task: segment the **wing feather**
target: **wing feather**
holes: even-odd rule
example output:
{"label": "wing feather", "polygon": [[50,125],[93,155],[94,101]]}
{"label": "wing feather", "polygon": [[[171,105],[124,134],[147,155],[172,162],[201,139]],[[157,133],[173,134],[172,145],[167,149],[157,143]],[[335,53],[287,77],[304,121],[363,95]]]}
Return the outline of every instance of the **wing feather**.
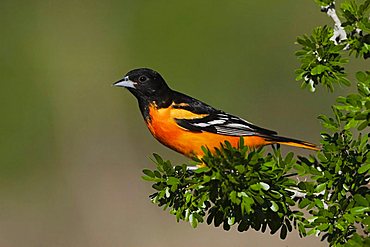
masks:
{"label": "wing feather", "polygon": [[243,136],[258,135],[269,136],[278,134],[274,131],[259,127],[243,119],[214,108],[200,101],[186,95],[173,91],[175,100],[172,108],[185,110],[197,114],[204,114],[204,117],[190,118],[175,118],[176,123],[183,128],[193,132],[208,132],[225,135],[234,136]]}
{"label": "wing feather", "polygon": [[211,114],[203,118],[193,119],[175,119],[178,125],[191,131],[202,132],[208,132],[225,135],[234,136],[239,136],[262,135],[276,135],[276,132],[259,127],[243,119],[229,114],[223,113],[218,114]]}

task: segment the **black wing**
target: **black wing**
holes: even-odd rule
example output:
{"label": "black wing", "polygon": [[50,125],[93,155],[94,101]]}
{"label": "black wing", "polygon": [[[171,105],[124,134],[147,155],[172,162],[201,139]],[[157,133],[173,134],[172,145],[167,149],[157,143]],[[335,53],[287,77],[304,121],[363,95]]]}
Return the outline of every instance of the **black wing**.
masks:
{"label": "black wing", "polygon": [[240,136],[261,135],[265,136],[276,135],[277,132],[262,128],[255,125],[243,119],[224,112],[216,109],[198,100],[192,98],[188,96],[178,93],[175,98],[178,99],[174,106],[176,108],[182,109],[193,112],[197,114],[206,114],[208,115],[202,118],[182,119],[175,119],[178,125],[190,131],[197,132],[208,132],[225,135],[232,136]]}
{"label": "black wing", "polygon": [[180,126],[194,132],[208,132],[231,136],[242,136],[261,135],[265,136],[276,135],[277,132],[265,129],[252,124],[245,120],[235,116],[225,113],[220,113],[216,114],[211,114],[203,118],[191,119],[176,119],[176,123]]}
{"label": "black wing", "polygon": [[173,95],[174,103],[173,107],[175,108],[182,109],[198,114],[215,114],[223,111],[218,110],[207,104],[199,100],[193,98],[184,94],[174,91],[173,90]]}

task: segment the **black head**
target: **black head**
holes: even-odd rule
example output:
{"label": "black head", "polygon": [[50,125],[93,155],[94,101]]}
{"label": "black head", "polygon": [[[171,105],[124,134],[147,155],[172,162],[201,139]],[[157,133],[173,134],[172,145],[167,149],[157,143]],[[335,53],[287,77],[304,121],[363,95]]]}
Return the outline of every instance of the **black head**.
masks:
{"label": "black head", "polygon": [[168,97],[171,91],[162,77],[159,73],[153,70],[146,68],[140,68],[132,70],[125,75],[124,78],[115,83],[114,82],[114,86],[124,87],[128,89],[132,93],[140,100],[145,100],[145,99],[153,101],[157,101],[157,99],[164,99]]}

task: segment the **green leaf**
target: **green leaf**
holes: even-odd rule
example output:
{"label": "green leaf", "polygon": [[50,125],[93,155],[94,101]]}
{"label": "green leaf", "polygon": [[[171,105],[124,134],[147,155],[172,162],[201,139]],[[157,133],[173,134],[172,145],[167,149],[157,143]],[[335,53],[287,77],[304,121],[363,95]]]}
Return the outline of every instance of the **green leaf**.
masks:
{"label": "green leaf", "polygon": [[286,225],[282,225],[280,233],[280,237],[281,239],[285,239],[287,235],[287,231],[288,233]]}
{"label": "green leaf", "polygon": [[334,120],[330,118],[330,120],[327,116],[323,115],[319,115],[318,117],[322,122],[323,127],[331,130],[336,131],[338,127],[338,126],[334,121]]}
{"label": "green leaf", "polygon": [[192,228],[196,228],[198,225],[198,219],[196,217],[195,218],[193,214],[190,214],[189,217],[189,221],[192,227]]}
{"label": "green leaf", "polygon": [[322,65],[318,64],[320,65],[318,65],[311,70],[311,75],[316,75],[321,74],[325,71],[329,70],[329,67]]}
{"label": "green leaf", "polygon": [[272,204],[270,208],[272,211],[277,212],[279,209],[279,207],[277,203],[273,201],[271,201],[271,205]]}
{"label": "green leaf", "polygon": [[298,205],[300,209],[301,207],[301,209],[304,208],[312,202],[307,198],[304,198],[303,201],[302,199]]}
{"label": "green leaf", "polygon": [[200,167],[202,168],[198,168],[194,170],[193,171],[193,172],[199,174],[204,173],[209,171],[211,169],[208,167]]}
{"label": "green leaf", "polygon": [[177,185],[181,182],[180,181],[178,178],[174,177],[169,177],[167,180],[167,184],[170,185]]}
{"label": "green leaf", "polygon": [[359,194],[355,194],[353,197],[356,202],[357,205],[362,206],[369,207],[370,202],[364,197],[363,196]]}
{"label": "green leaf", "polygon": [[361,222],[364,224],[369,227],[370,225],[370,216],[369,216],[365,217],[365,219]]}
{"label": "green leaf", "polygon": [[357,220],[356,219],[352,214],[345,214],[344,213],[343,218],[347,220],[348,222],[353,223]]}
{"label": "green leaf", "polygon": [[301,235],[306,236],[307,235],[306,230],[303,224],[304,223],[299,222],[298,224],[297,222],[298,228],[298,230]]}
{"label": "green leaf", "polygon": [[286,155],[285,162],[287,164],[291,163],[292,159],[293,161],[294,153],[292,152],[290,152]]}
{"label": "green leaf", "polygon": [[270,187],[267,183],[261,182],[260,181],[261,188],[266,191],[270,189]]}
{"label": "green leaf", "polygon": [[243,174],[246,170],[245,166],[243,165],[239,165],[235,166],[235,168],[239,173]]}
{"label": "green leaf", "polygon": [[249,214],[253,211],[251,206],[254,204],[254,200],[252,198],[248,197],[242,197],[242,201],[241,208],[243,216],[245,211],[248,215]]}
{"label": "green leaf", "polygon": [[159,164],[163,164],[164,162],[160,155],[159,155],[155,153],[153,153],[153,155],[158,165]]}
{"label": "green leaf", "polygon": [[235,224],[235,217],[229,217],[227,221],[227,223],[231,226]]}
{"label": "green leaf", "polygon": [[160,172],[156,170],[154,170],[154,173],[155,177],[160,178],[162,178],[162,176]]}
{"label": "green leaf", "polygon": [[239,204],[240,204],[241,200],[238,198],[237,197],[237,193],[236,191],[232,191],[229,196],[230,199],[232,203]]}
{"label": "green leaf", "polygon": [[350,209],[350,211],[351,213],[356,215],[366,213],[364,212],[368,212],[370,211],[370,207],[366,207],[360,206],[359,207],[355,207]]}
{"label": "green leaf", "polygon": [[321,200],[316,198],[315,200],[315,204],[319,209],[323,209],[324,208],[324,204]]}
{"label": "green leaf", "polygon": [[342,85],[349,87],[351,84],[351,83],[348,79],[343,77],[344,78],[340,78],[339,81]]}
{"label": "green leaf", "polygon": [[156,181],[156,182],[160,180],[158,178],[154,178],[147,176],[142,176],[142,179],[146,181]]}
{"label": "green leaf", "polygon": [[304,167],[300,165],[296,164],[292,167],[297,171],[298,175],[299,175],[301,176],[305,174],[305,172],[306,172]]}
{"label": "green leaf", "polygon": [[319,225],[316,229],[320,231],[326,231],[328,229],[329,225],[328,223],[324,223],[324,224]]}
{"label": "green leaf", "polygon": [[363,120],[357,128],[357,130],[361,131],[362,130],[363,130],[370,125],[370,122],[366,120],[364,120],[364,122]]}
{"label": "green leaf", "polygon": [[144,174],[151,178],[154,178],[155,176],[154,172],[148,169],[144,169],[143,172]]}
{"label": "green leaf", "polygon": [[356,126],[358,122],[359,121],[354,120],[356,119],[351,119],[344,127],[345,130],[347,130]]}
{"label": "green leaf", "polygon": [[369,163],[367,164],[366,164],[362,166],[358,169],[358,173],[361,174],[365,173],[370,170],[370,163]]}
{"label": "green leaf", "polygon": [[316,186],[315,191],[317,193],[319,193],[325,190],[326,188],[326,183],[321,183],[323,184],[318,184],[320,185]]}
{"label": "green leaf", "polygon": [[361,82],[365,82],[367,77],[365,73],[361,71],[360,71],[356,73],[356,79]]}

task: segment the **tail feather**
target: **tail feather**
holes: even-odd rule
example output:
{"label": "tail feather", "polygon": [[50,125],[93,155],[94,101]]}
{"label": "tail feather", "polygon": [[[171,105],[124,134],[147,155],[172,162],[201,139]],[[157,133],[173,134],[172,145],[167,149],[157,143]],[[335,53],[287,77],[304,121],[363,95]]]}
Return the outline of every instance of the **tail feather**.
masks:
{"label": "tail feather", "polygon": [[271,144],[277,143],[279,144],[291,146],[308,149],[312,150],[316,150],[317,151],[321,149],[314,144],[307,142],[291,138],[284,137],[278,136],[268,136],[266,139],[266,141],[271,142]]}

